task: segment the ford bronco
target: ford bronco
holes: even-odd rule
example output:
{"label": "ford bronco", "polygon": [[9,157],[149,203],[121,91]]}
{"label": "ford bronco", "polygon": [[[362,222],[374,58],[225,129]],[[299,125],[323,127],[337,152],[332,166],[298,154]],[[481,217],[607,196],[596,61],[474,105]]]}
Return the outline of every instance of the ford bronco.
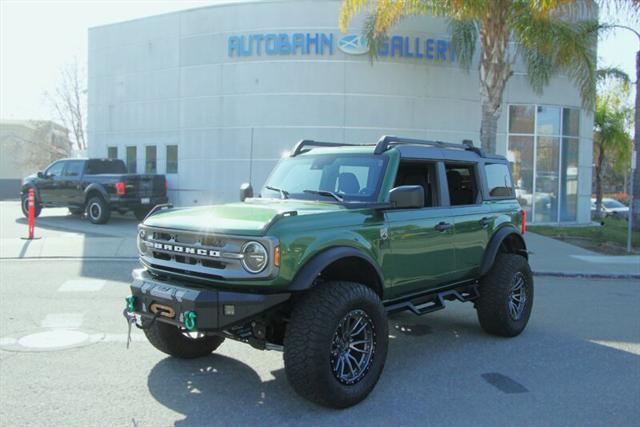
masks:
{"label": "ford bronco", "polygon": [[241,202],[207,207],[157,209],[139,226],[138,243],[142,268],[135,270],[124,316],[142,328],[151,344],[161,351],[181,359],[208,355],[228,339],[240,341],[259,349],[283,351],[286,378],[301,396],[324,406],[343,408],[356,404],[369,394],[381,376],[388,349],[387,315],[406,310],[420,315],[444,308],[446,301],[472,301],[481,326],[487,333],[510,338],[521,333],[529,320],[533,301],[533,279],[523,236],[527,217],[516,200],[508,163],[504,157],[486,154],[469,141],[458,144],[384,136],[376,144],[358,145],[303,140],[277,165],[256,198],[249,184],[241,187]]}

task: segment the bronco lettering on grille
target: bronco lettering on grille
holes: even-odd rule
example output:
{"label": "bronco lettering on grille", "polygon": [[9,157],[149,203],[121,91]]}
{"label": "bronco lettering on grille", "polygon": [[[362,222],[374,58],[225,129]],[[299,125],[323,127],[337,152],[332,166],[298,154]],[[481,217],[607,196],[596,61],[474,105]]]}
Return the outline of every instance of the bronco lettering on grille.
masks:
{"label": "bronco lettering on grille", "polygon": [[201,256],[210,257],[220,257],[220,251],[208,249],[190,247],[186,246],[169,244],[164,243],[154,242],[152,247],[159,250],[177,253],[181,253]]}

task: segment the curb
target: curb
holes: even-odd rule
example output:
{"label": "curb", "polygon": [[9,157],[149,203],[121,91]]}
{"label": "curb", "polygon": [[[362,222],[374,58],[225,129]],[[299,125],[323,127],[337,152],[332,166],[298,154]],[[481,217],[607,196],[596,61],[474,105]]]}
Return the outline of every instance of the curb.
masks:
{"label": "curb", "polygon": [[533,274],[534,276],[543,277],[580,278],[597,279],[616,279],[620,280],[629,279],[640,279],[640,274],[613,274],[591,273],[573,273],[551,272],[534,271]]}

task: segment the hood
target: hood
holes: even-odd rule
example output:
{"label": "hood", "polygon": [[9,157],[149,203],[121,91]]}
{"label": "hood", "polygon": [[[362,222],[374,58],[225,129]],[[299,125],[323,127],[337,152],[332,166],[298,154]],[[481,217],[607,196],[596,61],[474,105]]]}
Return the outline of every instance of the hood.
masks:
{"label": "hood", "polygon": [[294,215],[305,215],[336,211],[345,209],[342,205],[324,202],[296,200],[248,199],[243,203],[235,203],[219,205],[172,209],[159,211],[145,220],[144,225],[161,228],[199,232],[246,235],[263,235],[279,215],[290,212]]}

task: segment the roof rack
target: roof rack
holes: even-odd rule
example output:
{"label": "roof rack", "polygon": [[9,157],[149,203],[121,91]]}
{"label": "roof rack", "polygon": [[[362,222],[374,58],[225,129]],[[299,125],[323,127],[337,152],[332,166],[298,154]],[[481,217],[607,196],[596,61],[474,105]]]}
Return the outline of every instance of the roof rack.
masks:
{"label": "roof rack", "polygon": [[292,154],[291,152],[291,157],[294,157],[302,152],[304,148],[309,147],[328,147],[351,146],[360,146],[364,144],[343,143],[337,142],[328,142],[309,140],[300,140],[294,147]]}
{"label": "roof rack", "polygon": [[482,157],[486,157],[484,151],[480,148],[474,146],[472,141],[467,139],[463,140],[462,144],[446,143],[441,141],[425,140],[392,136],[384,136],[379,139],[376,145],[374,152],[376,154],[381,154],[389,149],[394,145],[408,144],[415,145],[423,145],[441,148],[453,148],[466,150],[475,152],[477,154]]}

